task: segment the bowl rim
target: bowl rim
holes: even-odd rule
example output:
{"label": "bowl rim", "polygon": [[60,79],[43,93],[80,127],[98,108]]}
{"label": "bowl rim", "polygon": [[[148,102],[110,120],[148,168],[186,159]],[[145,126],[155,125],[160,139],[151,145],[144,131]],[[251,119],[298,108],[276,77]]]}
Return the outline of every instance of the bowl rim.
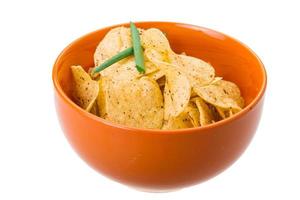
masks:
{"label": "bowl rim", "polygon": [[122,23],[104,27],[88,33],[74,40],[68,45],[63,49],[55,61],[52,71],[52,79],[56,93],[67,104],[78,112],[85,117],[89,118],[103,124],[120,129],[127,131],[133,131],[146,133],[167,134],[182,134],[198,132],[205,130],[215,128],[227,124],[240,118],[246,114],[256,106],[260,101],[263,97],[266,89],[267,83],[267,74],[264,65],[261,60],[252,49],[240,41],[236,39],[221,32],[208,28],[196,25],[186,23],[167,21],[138,21],[134,24],[164,24],[172,26],[182,26],[186,28],[213,32],[224,36],[231,39],[239,44],[249,51],[257,60],[259,64],[263,77],[263,81],[258,93],[254,99],[245,107],[241,111],[230,117],[219,121],[218,122],[201,127],[197,127],[171,130],[153,129],[131,127],[111,122],[98,116],[96,116],[86,111],[76,104],[66,95],[61,86],[58,80],[58,76],[59,68],[58,64],[62,57],[64,53],[70,49],[76,43],[89,35],[96,33],[105,29],[111,29],[118,26],[128,26],[130,23]]}

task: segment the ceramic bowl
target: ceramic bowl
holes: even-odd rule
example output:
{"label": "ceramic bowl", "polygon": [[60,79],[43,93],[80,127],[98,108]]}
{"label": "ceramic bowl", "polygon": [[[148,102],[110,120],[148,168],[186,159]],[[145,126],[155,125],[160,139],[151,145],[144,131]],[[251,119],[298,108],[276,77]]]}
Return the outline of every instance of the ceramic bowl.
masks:
{"label": "ceramic bowl", "polygon": [[[240,42],[222,33],[209,29],[197,26],[179,23],[167,22],[138,22],[136,27],[145,28],[157,27],[166,33],[172,48],[176,53],[185,52],[189,55],[200,58],[212,64],[216,71],[217,75],[235,83],[240,87],[246,106],[242,111],[232,117],[207,126],[195,128],[169,131],[141,129],[128,127],[112,123],[85,111],[75,104],[71,99],[71,78],[70,65],[81,65],[87,68],[93,66],[93,55],[97,45],[110,29],[119,25],[104,28],[88,34],[76,40],[64,49],[55,62],[53,70],[53,79],[57,114],[64,133],[69,142],[82,159],[86,161],[90,166],[102,174],[116,181],[126,185],[152,191],[162,191],[178,189],[200,183],[215,176],[227,168],[238,159],[247,147],[256,131],[260,118],[263,106],[264,94],[266,87],[266,73],[262,63],[252,50]],[[120,24],[126,26],[129,24]]]}

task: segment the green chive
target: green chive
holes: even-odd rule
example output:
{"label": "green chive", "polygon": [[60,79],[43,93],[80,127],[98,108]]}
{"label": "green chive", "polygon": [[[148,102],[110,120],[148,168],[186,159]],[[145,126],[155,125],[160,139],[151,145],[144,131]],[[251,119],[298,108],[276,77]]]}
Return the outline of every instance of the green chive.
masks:
{"label": "green chive", "polygon": [[97,73],[105,69],[111,65],[129,56],[133,54],[133,47],[129,47],[131,48],[128,48],[120,52],[114,56],[107,60],[99,66],[95,67],[92,72],[92,74]]}
{"label": "green chive", "polygon": [[134,52],[135,61],[137,70],[141,73],[143,73],[145,72],[144,59],[143,55],[143,51],[140,40],[139,32],[134,23],[130,22],[131,35],[132,39],[133,46]]}

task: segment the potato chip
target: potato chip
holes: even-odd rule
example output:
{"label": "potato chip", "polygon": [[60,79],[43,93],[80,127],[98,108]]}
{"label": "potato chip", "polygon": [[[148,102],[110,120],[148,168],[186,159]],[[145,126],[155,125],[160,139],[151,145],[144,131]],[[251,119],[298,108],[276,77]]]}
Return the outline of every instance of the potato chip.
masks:
{"label": "potato chip", "polygon": [[221,117],[223,119],[227,118],[226,117],[226,112],[225,114],[224,109],[217,107],[215,107],[218,113]]}
{"label": "potato chip", "polygon": [[191,91],[191,87],[188,78],[183,74],[175,68],[171,66],[166,63],[160,63],[160,67],[164,65],[163,69],[164,68],[166,79],[164,90],[164,106],[165,110],[164,114],[165,116],[164,118],[165,120],[172,116],[174,117],[179,115],[185,108],[188,104],[190,97]]}
{"label": "potato chip", "polygon": [[96,100],[90,110],[90,113],[95,114],[93,115],[99,116],[98,105],[97,104],[97,100]]}
{"label": "potato chip", "polygon": [[[95,66],[99,66],[100,65],[105,61],[118,53],[123,50],[132,46],[132,43],[130,33],[130,29],[125,27],[119,27],[112,29],[109,31],[98,45],[94,54],[94,60]],[[105,76],[111,73],[111,71],[115,70],[115,68],[118,68],[120,64],[121,64],[128,59],[124,59],[114,64],[100,72],[101,75]]]}
{"label": "potato chip", "polygon": [[150,62],[146,62],[145,65],[145,73],[142,74],[137,71],[135,61],[133,56],[131,56],[125,59],[122,64],[115,64],[116,66],[110,69],[109,73],[107,73],[104,75],[101,76],[116,77],[116,79],[119,79],[121,80],[126,79],[131,79],[138,78],[145,75],[153,73],[159,70],[159,69],[157,66]]}
{"label": "potato chip", "polygon": [[156,50],[151,48],[147,48],[146,50],[145,48],[144,55],[146,60],[151,62],[155,64],[156,62],[154,61],[164,62],[168,62],[164,56],[165,55],[163,55]]}
{"label": "potato chip", "polygon": [[145,76],[143,75],[148,75],[149,78],[149,74],[153,74],[156,73],[158,74],[154,77],[157,78],[153,80],[156,80],[161,77],[158,77],[159,73],[158,75],[159,68],[151,62],[150,61],[146,61],[145,64],[145,72],[143,73],[139,73],[139,76],[137,77]]}
{"label": "potato chip", "polygon": [[[199,59],[183,55],[175,55],[174,53],[172,64],[171,66],[177,68],[180,72],[185,74],[189,79],[190,82],[193,87],[195,84],[199,86],[205,85],[213,81],[214,80],[215,72],[213,67],[209,64]],[[146,49],[145,54],[145,55],[149,61],[153,62],[155,64],[160,68],[162,68],[161,62],[163,62],[163,57],[154,49]],[[164,73],[163,68],[162,71],[159,71],[156,73],[162,76]]]}
{"label": "potato chip", "polygon": [[145,30],[141,36],[141,43],[144,49],[154,49],[156,50],[163,55],[165,55],[167,58],[167,55],[171,50],[168,39],[166,37],[163,33],[163,32],[158,29],[154,28],[152,28]]}
{"label": "potato chip", "polygon": [[212,80],[213,81],[208,84],[214,84],[219,81],[223,79],[223,77],[216,77]]}
{"label": "potato chip", "polygon": [[169,120],[166,120],[162,128],[164,130],[172,130],[177,129],[190,128],[194,127],[189,117],[188,113],[184,112],[178,116],[174,117],[170,117]]}
{"label": "potato chip", "polygon": [[125,28],[123,27],[116,27],[118,28],[111,29],[105,36],[102,40],[97,47],[95,52],[94,54],[94,58],[95,66],[98,66],[106,60],[118,53],[121,49],[122,47],[121,34],[121,30]]}
{"label": "potato chip", "polygon": [[222,118],[223,119],[233,116],[237,111],[238,113],[238,110],[229,109],[225,109],[217,107],[216,108],[216,109],[218,113]]}
{"label": "potato chip", "polygon": [[120,32],[120,36],[121,46],[122,46],[120,50],[118,51],[121,51],[130,47],[132,47],[132,44],[131,33],[130,29],[125,27],[121,27]]}
{"label": "potato chip", "polygon": [[158,29],[154,28],[152,28],[147,30],[142,34],[141,38],[142,44],[145,50],[150,49],[155,50],[160,56],[159,60],[158,58],[159,57],[155,56],[158,60],[169,63],[176,64],[180,63],[180,59],[176,53],[174,53],[170,46],[169,42],[164,33]]}
{"label": "potato chip", "polygon": [[198,96],[196,92],[192,89],[191,92],[191,98],[197,97]]}
{"label": "potato chip", "polygon": [[104,79],[106,87],[104,89],[104,101],[102,98],[102,105],[105,105],[104,113],[100,114],[106,119],[113,122],[133,127],[144,128],[158,129],[162,127],[163,119],[163,98],[160,90],[158,84],[149,77],[145,76],[139,79],[123,79],[114,77],[111,79]]}
{"label": "potato chip", "polygon": [[155,80],[158,80],[165,76],[165,72],[161,70],[158,70],[152,73],[149,73],[148,76],[149,77]]}
{"label": "potato chip", "polygon": [[204,100],[209,103],[217,107],[219,107],[225,109],[232,109],[236,112],[240,111],[244,104],[243,101],[242,97],[241,97],[239,88],[233,83],[228,81],[220,80],[215,83],[201,87],[197,86],[193,88],[196,93]]}
{"label": "potato chip", "polygon": [[[184,52],[177,54],[171,49],[170,45],[165,33],[155,28],[151,28],[146,30],[139,29],[142,46],[144,50],[144,57],[145,73],[139,73],[137,70],[134,56],[130,55],[104,69],[98,73],[91,73],[92,69],[89,70],[89,74],[94,80],[79,66],[73,66],[72,71],[74,79],[74,99],[77,104],[94,114],[99,116],[112,122],[132,127],[156,129],[165,129],[169,130],[204,126],[213,123],[231,116],[240,111],[244,105],[244,101],[241,96],[239,88],[233,83],[222,80],[222,77],[215,77],[215,70],[210,64],[200,59],[189,56]],[[99,44],[94,55],[95,66],[99,66],[104,62],[117,54],[121,51],[132,46],[131,32],[129,28],[123,27],[118,27],[110,30]]]}
{"label": "potato chip", "polygon": [[182,112],[181,114],[175,117],[170,117],[167,121],[166,119],[162,128],[164,130],[173,130],[177,129],[190,128],[194,127],[187,112]]}
{"label": "potato chip", "polygon": [[107,95],[108,78],[104,76],[100,76],[100,78],[98,82],[99,86],[99,93],[97,99],[98,112],[100,117],[105,118],[107,114],[106,107],[106,100],[109,98],[105,98],[106,93]]}
{"label": "potato chip", "polygon": [[195,104],[194,104],[190,102],[182,113],[175,117],[171,117],[167,120],[164,121],[164,124],[162,129],[167,130],[179,129],[186,128],[198,127],[199,125],[199,112]]}
{"label": "potato chip", "polygon": [[187,107],[187,112],[190,120],[194,127],[196,127],[200,126],[200,120],[199,122],[200,116],[200,115],[199,111],[197,107],[194,103],[190,102]]}
{"label": "potato chip", "polygon": [[196,104],[200,114],[200,119],[199,119],[201,127],[202,126],[204,126],[212,123],[213,119],[214,119],[212,114],[209,108],[206,104],[200,97],[197,97],[192,100],[195,101]]}
{"label": "potato chip", "polygon": [[233,116],[234,114],[232,110],[230,108],[229,113],[229,117]]}
{"label": "potato chip", "polygon": [[181,70],[182,68],[182,72],[186,74],[190,80],[190,81],[193,87],[196,83],[199,86],[205,85],[209,83],[214,80],[215,72],[214,68],[208,63],[200,59],[189,56],[183,55],[177,55],[179,59],[179,61],[177,61],[177,66],[178,64]]}
{"label": "potato chip", "polygon": [[80,66],[72,66],[71,69],[73,75],[74,83],[73,96],[74,100],[79,106],[88,111],[91,109],[98,95],[99,89],[97,81],[92,80],[88,73],[84,71],[84,69]]}
{"label": "potato chip", "polygon": [[164,115],[164,119],[167,120],[170,116],[175,117],[179,115],[185,108],[188,104],[190,98],[191,90],[191,86],[189,80],[186,75],[185,75],[175,66],[157,59],[156,54],[154,49],[149,49],[145,53],[149,60],[157,66],[162,72],[166,76],[166,80],[164,90],[164,106],[165,110]]}
{"label": "potato chip", "polygon": [[219,114],[215,106],[213,106],[213,105],[206,102],[206,104],[211,112],[211,113],[213,117],[213,122],[212,120],[213,123],[218,121],[222,120],[222,118]]}
{"label": "potato chip", "polygon": [[[166,80],[165,76],[164,76],[160,78],[156,80],[156,81],[160,87],[164,87],[165,85]],[[155,79],[154,78],[154,80],[155,80]]]}

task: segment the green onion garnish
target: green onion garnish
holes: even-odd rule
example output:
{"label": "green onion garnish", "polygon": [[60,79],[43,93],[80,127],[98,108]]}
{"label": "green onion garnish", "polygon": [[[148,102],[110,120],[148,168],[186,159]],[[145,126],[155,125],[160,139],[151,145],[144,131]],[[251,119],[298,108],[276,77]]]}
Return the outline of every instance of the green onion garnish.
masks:
{"label": "green onion garnish", "polygon": [[97,73],[105,69],[111,65],[129,56],[133,54],[133,47],[129,47],[131,48],[128,48],[120,52],[109,59],[107,60],[99,66],[95,67],[92,72],[92,74]]}
{"label": "green onion garnish", "polygon": [[133,46],[134,52],[135,61],[137,70],[141,73],[143,73],[145,72],[144,59],[143,55],[143,51],[140,40],[139,32],[134,23],[130,22],[131,35],[132,39]]}

